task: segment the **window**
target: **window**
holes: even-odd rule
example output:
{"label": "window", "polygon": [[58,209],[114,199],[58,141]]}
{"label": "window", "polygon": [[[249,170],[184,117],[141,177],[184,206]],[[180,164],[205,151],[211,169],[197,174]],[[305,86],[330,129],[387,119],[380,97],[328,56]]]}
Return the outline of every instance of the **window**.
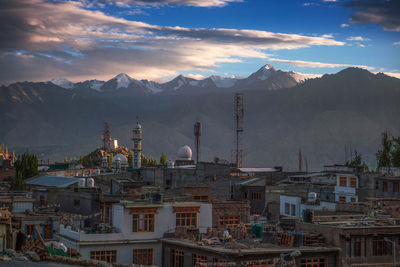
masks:
{"label": "window", "polygon": [[344,196],[339,196],[339,202],[346,202],[346,197]]}
{"label": "window", "polygon": [[357,178],[355,177],[350,177],[350,187],[355,188],[357,188]]}
{"label": "window", "polygon": [[300,267],[326,267],[327,265],[327,260],[324,258],[304,258],[306,259],[301,259],[301,262]]}
{"label": "window", "polygon": [[51,224],[45,224],[43,227],[43,234],[44,232],[43,238],[46,239],[52,239],[52,229]]}
{"label": "window", "polygon": [[132,232],[154,232],[154,214],[133,214],[132,217]]}
{"label": "window", "polygon": [[133,252],[133,264],[149,265],[153,265],[153,249],[151,248],[147,248],[149,249],[134,249]]}
{"label": "window", "polygon": [[219,225],[224,226],[235,226],[239,224],[240,222],[239,216],[220,216],[219,219]]}
{"label": "window", "polygon": [[176,227],[182,226],[189,227],[193,227],[197,228],[197,215],[200,211],[200,206],[189,206],[177,207],[175,206],[173,210],[173,211],[176,215]]}
{"label": "window", "polygon": [[262,193],[260,192],[251,192],[251,199],[254,200],[261,200],[262,198]]}
{"label": "window", "polygon": [[29,225],[26,225],[26,235],[33,235],[34,233],[34,229],[35,225],[31,224],[27,224]]}
{"label": "window", "polygon": [[194,201],[205,202],[209,201],[208,200],[208,196],[206,195],[197,195],[193,197]]}
{"label": "window", "polygon": [[243,195],[243,199],[248,199],[248,197],[247,192],[244,192]]}
{"label": "window", "polygon": [[356,198],[355,197],[351,197],[351,199],[350,199],[352,203],[355,203],[356,202]]}
{"label": "window", "polygon": [[290,204],[289,203],[285,203],[285,213],[286,215],[290,215]]}
{"label": "window", "polygon": [[207,263],[207,256],[203,255],[196,254],[192,254],[192,266],[194,267],[199,265],[197,264],[203,264]]}
{"label": "window", "polygon": [[184,265],[184,252],[181,250],[175,249],[171,249],[170,259],[171,261],[171,267],[183,267]]}
{"label": "window", "polygon": [[392,243],[388,242],[384,240],[384,237],[380,236],[378,237],[374,237],[372,241],[373,252],[373,256],[383,256],[392,255]]}
{"label": "window", "polygon": [[291,204],[291,216],[296,216],[296,205],[295,204]]}
{"label": "window", "polygon": [[40,195],[40,205],[42,206],[46,205],[45,196],[44,195]]}
{"label": "window", "polygon": [[388,188],[387,187],[387,181],[383,181],[383,192],[387,192]]}
{"label": "window", "polygon": [[79,207],[80,205],[80,199],[74,199],[74,207]]}
{"label": "window", "polygon": [[379,181],[376,181],[375,184],[375,189],[379,189]]}
{"label": "window", "polygon": [[190,226],[197,227],[197,213],[176,213],[176,226]]}
{"label": "window", "polygon": [[347,185],[347,177],[345,176],[341,176],[339,180],[339,186],[341,186],[346,187]]}
{"label": "window", "polygon": [[104,250],[102,251],[90,251],[90,259],[96,259],[94,260],[104,261],[110,263],[116,263],[117,261],[117,251],[115,250]]}
{"label": "window", "polygon": [[349,257],[361,257],[366,256],[366,238],[363,237],[353,236],[350,238],[350,242],[348,244],[348,253],[347,253]]}
{"label": "window", "polygon": [[395,193],[399,192],[399,182],[393,182],[393,192]]}

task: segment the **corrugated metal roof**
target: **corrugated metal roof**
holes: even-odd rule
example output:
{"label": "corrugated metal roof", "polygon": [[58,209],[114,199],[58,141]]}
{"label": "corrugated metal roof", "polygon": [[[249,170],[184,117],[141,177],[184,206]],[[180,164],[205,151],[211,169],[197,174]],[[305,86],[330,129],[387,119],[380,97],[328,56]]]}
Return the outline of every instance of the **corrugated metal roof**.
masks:
{"label": "corrugated metal roof", "polygon": [[40,177],[33,178],[25,182],[29,185],[38,185],[51,187],[64,188],[76,183],[78,183],[79,179],[79,178],[68,177],[58,176],[38,176]]}
{"label": "corrugated metal roof", "polygon": [[274,168],[238,168],[240,172],[249,172],[253,173],[262,172],[277,172],[278,170]]}
{"label": "corrugated metal roof", "polygon": [[260,180],[260,178],[258,177],[254,177],[256,178],[251,178],[244,181],[239,182],[236,184],[241,185],[253,184],[251,183],[256,182]]}

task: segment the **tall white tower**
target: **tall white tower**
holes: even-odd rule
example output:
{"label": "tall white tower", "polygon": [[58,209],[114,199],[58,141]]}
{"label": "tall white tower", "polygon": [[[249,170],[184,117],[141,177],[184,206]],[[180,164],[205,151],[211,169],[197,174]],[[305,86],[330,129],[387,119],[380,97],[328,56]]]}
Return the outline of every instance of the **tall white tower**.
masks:
{"label": "tall white tower", "polygon": [[136,126],[133,130],[133,139],[132,137],[133,143],[133,163],[132,167],[135,169],[141,168],[142,145],[142,128],[140,124],[138,122]]}

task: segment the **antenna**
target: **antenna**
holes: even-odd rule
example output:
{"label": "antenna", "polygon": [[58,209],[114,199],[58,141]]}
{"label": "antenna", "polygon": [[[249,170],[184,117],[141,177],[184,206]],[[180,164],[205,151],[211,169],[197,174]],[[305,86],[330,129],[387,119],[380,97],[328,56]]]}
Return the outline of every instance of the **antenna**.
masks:
{"label": "antenna", "polygon": [[236,164],[236,167],[240,168],[243,164],[243,150],[242,145],[243,123],[244,111],[243,94],[241,93],[236,93],[234,97],[234,112],[236,128],[236,147],[232,154],[232,161],[234,160]]}
{"label": "antenna", "polygon": [[109,151],[112,149],[112,139],[111,134],[109,129],[109,125],[108,122],[105,122],[104,125],[104,130],[102,134],[103,148],[104,150]]}
{"label": "antenna", "polygon": [[200,145],[201,127],[201,123],[198,121],[197,121],[194,126],[195,143],[196,153],[196,162],[197,164],[200,160]]}
{"label": "antenna", "polygon": [[302,170],[302,161],[303,163],[301,148],[299,148],[298,157],[299,168],[299,172],[303,171]]}

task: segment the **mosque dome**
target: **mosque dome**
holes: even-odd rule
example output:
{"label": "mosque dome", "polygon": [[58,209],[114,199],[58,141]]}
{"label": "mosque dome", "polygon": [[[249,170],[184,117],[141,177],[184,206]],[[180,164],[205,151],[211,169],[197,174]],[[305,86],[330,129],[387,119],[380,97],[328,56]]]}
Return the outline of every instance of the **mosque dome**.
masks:
{"label": "mosque dome", "polygon": [[183,146],[178,150],[178,151],[177,155],[178,159],[185,160],[191,160],[192,156],[192,152],[191,148],[187,145]]}
{"label": "mosque dome", "polygon": [[128,162],[127,158],[122,154],[120,153],[116,155],[113,158],[112,162],[113,166],[119,161],[120,162],[120,166],[122,167],[126,167],[128,166]]}

